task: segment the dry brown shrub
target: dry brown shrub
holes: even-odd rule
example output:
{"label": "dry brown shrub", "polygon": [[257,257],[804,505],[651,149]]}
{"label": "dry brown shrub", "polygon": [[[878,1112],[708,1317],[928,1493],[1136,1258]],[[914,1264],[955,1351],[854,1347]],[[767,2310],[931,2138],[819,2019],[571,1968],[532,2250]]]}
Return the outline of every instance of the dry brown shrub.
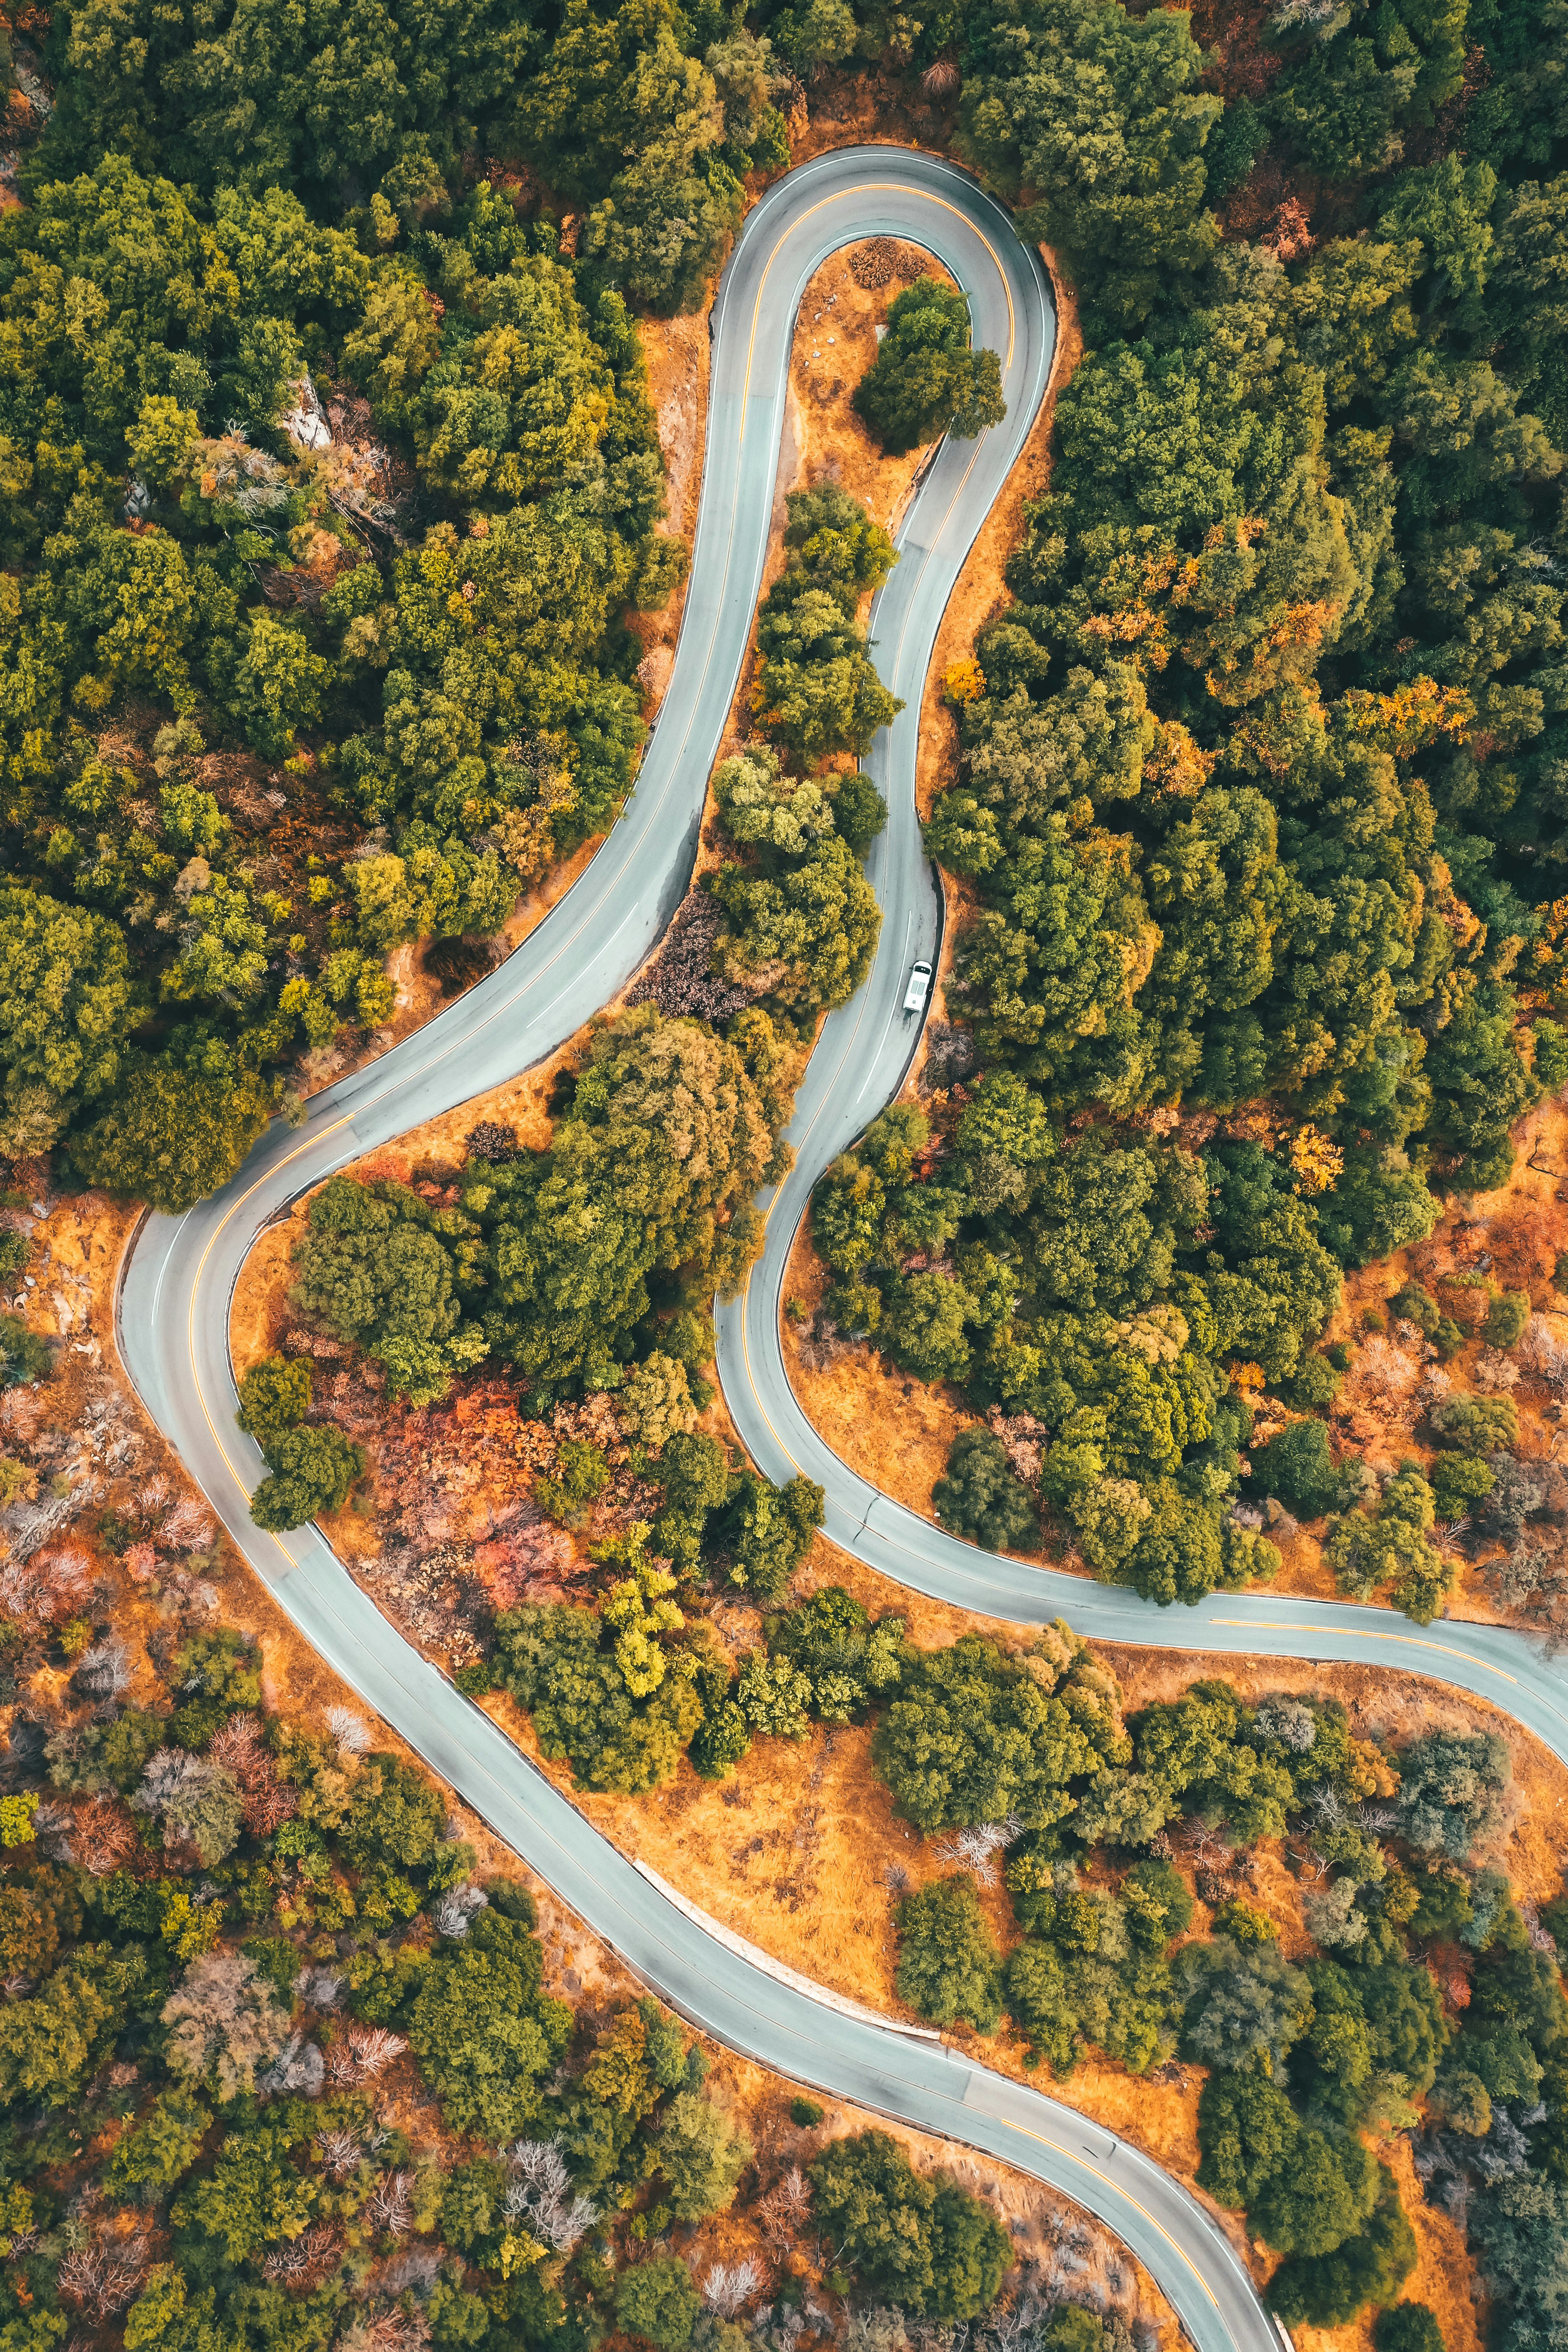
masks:
{"label": "dry brown shrub", "polygon": [[151,2265],[151,2242],[146,2233],[140,2231],[123,2239],[103,2238],[91,2246],[68,2252],[61,2262],[58,2278],[60,2294],[91,2322],[100,2324],[124,2311],[136,2296]]}
{"label": "dry brown shrub", "polygon": [[855,248],[847,260],[850,275],[864,290],[875,290],[896,280],[907,284],[921,277],[930,266],[927,256],[890,237],[880,236]]}

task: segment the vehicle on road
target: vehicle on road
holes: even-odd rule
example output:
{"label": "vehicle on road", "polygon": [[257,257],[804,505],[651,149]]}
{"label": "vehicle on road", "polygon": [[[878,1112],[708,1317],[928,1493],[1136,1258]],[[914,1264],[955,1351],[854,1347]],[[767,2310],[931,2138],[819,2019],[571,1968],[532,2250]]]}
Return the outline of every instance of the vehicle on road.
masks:
{"label": "vehicle on road", "polygon": [[903,1003],[903,1009],[906,1013],[921,1013],[925,1008],[931,982],[932,967],[929,961],[921,960],[914,963]]}

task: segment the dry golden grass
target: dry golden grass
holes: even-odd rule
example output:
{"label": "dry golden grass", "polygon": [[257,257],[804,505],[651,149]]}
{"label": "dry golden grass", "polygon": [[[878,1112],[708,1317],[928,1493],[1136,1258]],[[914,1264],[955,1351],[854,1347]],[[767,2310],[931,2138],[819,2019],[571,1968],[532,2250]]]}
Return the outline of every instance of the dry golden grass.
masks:
{"label": "dry golden grass", "polygon": [[[1508,1183],[1492,1193],[1456,1197],[1428,1240],[1346,1276],[1342,1302],[1320,1343],[1348,1339],[1356,1352],[1329,1420],[1337,1449],[1361,1451],[1381,1475],[1410,1459],[1429,1474],[1436,1453],[1418,1421],[1413,1396],[1401,1403],[1372,1390],[1365,1374],[1363,1312],[1386,1312],[1388,1298],[1408,1279],[1431,1287],[1487,1255],[1490,1279],[1503,1288],[1529,1291],[1534,1310],[1556,1315],[1568,1336],[1568,1303],[1553,1279],[1558,1252],[1568,1251],[1568,1109],[1551,1097],[1520,1125],[1520,1160]],[[793,1388],[809,1421],[842,1460],[920,1516],[934,1523],[931,1495],[956,1433],[977,1419],[951,1383],[924,1384],[903,1376],[870,1343],[860,1343],[818,1370],[801,1363],[801,1342],[831,1277],[812,1246],[808,1221],[795,1235],[783,1294],[803,1312],[782,1319],[781,1339]],[[1278,1538],[1282,1567],[1268,1591],[1332,1600],[1337,1591],[1319,1527],[1304,1526]],[[1520,1457],[1556,1460],[1564,1435],[1557,1406],[1543,1390],[1524,1383],[1512,1391],[1520,1423]],[[1497,1602],[1479,1567],[1461,1560],[1449,1617],[1529,1626],[1529,1616]],[[1485,1343],[1474,1336],[1446,1368],[1456,1390],[1470,1389]],[[1060,1547],[1048,1533],[1041,1551],[1022,1555],[1058,1560]],[[1424,1366],[1411,1354],[1411,1391]],[[1260,1423],[1278,1427],[1283,1408]]]}
{"label": "dry golden grass", "polygon": [[[655,410],[667,478],[668,518],[663,529],[691,546],[700,499],[704,446],[710,345],[704,312],[668,320],[642,320],[637,323],[648,369],[650,400]],[[651,718],[667,687],[673,666],[688,583],[684,581],[661,612],[628,614],[628,625],[646,648],[637,677],[644,694],[644,718]]]}
{"label": "dry golden grass", "polygon": [[934,1518],[931,1498],[934,1482],[942,1475],[952,1437],[978,1417],[965,1410],[956,1390],[948,1383],[926,1384],[903,1374],[867,1341],[854,1344],[820,1369],[809,1369],[801,1362],[801,1345],[832,1278],[812,1245],[808,1218],[796,1234],[784,1281],[781,1339],[792,1386],[813,1425],[844,1463],[929,1521]]}
{"label": "dry golden grass", "polygon": [[858,285],[849,268],[853,245],[830,257],[806,287],[800,304],[790,366],[790,391],[795,411],[795,465],[802,482],[831,479],[865,504],[874,520],[891,530],[906,505],[913,478],[926,452],[921,448],[894,458],[884,454],[851,405],[853,392],[877,356],[877,327],[885,321],[891,301],[916,273],[927,275],[950,287],[953,282],[944,265],[905,241],[905,278],[869,291]]}
{"label": "dry golden grass", "polygon": [[[683,1768],[671,1787],[639,1800],[571,1792],[586,1817],[725,1925],[818,1982],[896,2013],[894,1911],[900,1882],[921,1885],[943,1869],[931,1848],[894,1818],[887,1791],[871,1769],[867,1732],[817,1729],[801,1746],[763,1742],[717,1788]],[[1523,1895],[1538,1899],[1557,1888],[1560,1811],[1568,1798],[1568,1772],[1506,1717],[1418,1678],[1193,1654],[1107,1648],[1131,1706],[1174,1696],[1204,1674],[1224,1675],[1247,1696],[1289,1687],[1342,1698],[1359,1732],[1401,1737],[1437,1725],[1501,1731],[1514,1753],[1519,1788],[1527,1794],[1498,1855]],[[865,295],[838,257],[807,289],[791,373],[790,422],[767,573],[782,567],[783,491],[829,476],[864,497],[880,520],[895,512],[917,457],[891,468],[868,444],[847,398],[874,346],[874,326],[895,288]],[[931,1486],[965,1415],[955,1393],[909,1383],[864,1349],[817,1373],[803,1372],[788,1322],[785,1347],[802,1402],[841,1457],[929,1517]],[[936,681],[1004,595],[1001,567],[1018,530],[1021,501],[1044,485],[1048,414],[972,557],[939,640],[921,725],[921,790],[925,803],[952,758],[952,723],[937,699]],[[1189,2179],[1196,2162],[1196,2078],[1150,2084],[1090,2059],[1057,2093]],[[1390,2150],[1421,2245],[1421,2265],[1405,2292],[1436,2309],[1451,2352],[1476,2352],[1468,2263],[1451,2223],[1419,2202],[1404,2143]],[[405,1173],[421,1160],[458,1158],[462,1135],[481,1118],[507,1118],[531,1144],[546,1140],[549,1068],[518,1080],[409,1135],[376,1162]],[[843,1582],[878,1613],[899,1611],[921,1643],[947,1641],[984,1622],[900,1590],[819,1538],[800,1582]],[[798,2135],[786,2120],[787,2092],[743,2061],[721,2054],[716,2080],[755,2137],[763,2168],[810,2152],[821,2135]],[[649,356],[660,398],[680,408],[666,441],[673,478],[698,479],[705,353],[674,341]],[[270,1344],[290,1234],[281,1226],[253,1256],[236,1300],[236,1358]],[[1276,1849],[1256,1855],[1246,1893],[1274,1917],[1287,1952],[1308,1948],[1297,1884]],[[1445,1224],[1507,1226],[1511,1216],[1556,1222],[1554,1173],[1514,1181]],[[607,1981],[591,1937],[557,1907],[550,1930],[552,1972],[570,1992]],[[1279,1590],[1329,1591],[1318,1545],[1305,1533],[1289,1544]],[[1352,1279],[1336,1332],[1409,1271],[1402,1261]],[[704,2227],[702,2250],[723,2260],[759,2250],[748,2221],[731,2217]],[[826,1278],[803,1236],[793,1254],[785,1291],[814,1309]],[[1026,2220],[1044,2192],[984,2163],[978,2183]],[[957,2034],[984,2062],[1020,2074],[1024,2042],[1009,2032],[994,2042]],[[1362,2352],[1368,2332],[1360,2325],[1334,2331],[1300,2330],[1303,2352]],[[531,1725],[504,1698],[487,1702],[525,1752],[538,1759]],[[981,1896],[1003,1947],[1017,1939],[1006,1896],[996,1887]],[[731,1607],[718,1627],[733,1648],[759,1638],[756,1616]],[[1065,304],[1058,385],[1078,357],[1077,328]],[[1551,1157],[1561,1159],[1564,1122],[1553,1112],[1541,1120]],[[952,2161],[951,2147],[900,2134],[927,2162]],[[721,1398],[703,1418],[704,1428],[735,1442]],[[727,743],[746,730],[749,664]],[[821,2129],[854,2128],[868,2119],[836,2107]],[[831,315],[836,360],[830,375],[822,334]],[[564,1767],[542,1766],[560,1787],[571,1787]],[[1210,1914],[1200,1902],[1192,1933],[1205,1932]],[[1500,1267],[1510,1245],[1491,1240]],[[703,862],[719,853],[710,828]],[[1273,2265],[1252,2255],[1259,2277]]]}

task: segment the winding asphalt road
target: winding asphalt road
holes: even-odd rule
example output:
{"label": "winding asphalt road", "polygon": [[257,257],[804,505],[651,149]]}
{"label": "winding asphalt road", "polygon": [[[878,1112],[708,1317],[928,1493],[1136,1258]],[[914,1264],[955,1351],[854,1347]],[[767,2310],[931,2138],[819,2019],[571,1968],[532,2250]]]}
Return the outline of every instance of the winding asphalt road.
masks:
{"label": "winding asphalt road", "polygon": [[1550,1700],[1554,1684],[1520,1637],[1494,1636],[1495,1659],[1434,1650],[1364,1612],[1226,1601],[1225,1621],[1206,1611],[1156,1623],[1136,1599],[973,1552],[882,1499],[827,1454],[793,1403],[779,1352],[775,1315],[789,1244],[815,1176],[898,1087],[915,1040],[898,1008],[910,961],[936,945],[940,906],[914,820],[913,755],[920,697],[940,618],[969,545],[1011,468],[1045,392],[1055,322],[1045,272],[1000,210],[952,166],[916,152],[878,147],[827,154],[779,182],[746,222],[715,304],[707,454],[692,573],[674,673],[627,811],[578,884],[505,965],[405,1045],[314,1099],[301,1129],[271,1129],[226,1192],[180,1218],[147,1217],[123,1264],[117,1311],[121,1352],[143,1402],[279,1604],[320,1653],[665,1999],[707,2032],[787,2077],[992,2152],[1067,2192],[1104,2220],[1155,2276],[1201,2352],[1263,2352],[1278,2343],[1241,2261],[1200,2203],[1151,2160],[1063,2105],[938,2046],[828,2010],[721,1946],[657,1891],[367,1601],[314,1527],[278,1538],[254,1528],[247,1500],[265,1465],[236,1425],[227,1328],[233,1287],[254,1238],[302,1192],[352,1160],[542,1059],[614,995],[646,956],[687,888],[710,771],[745,651],[766,550],[791,340],[801,291],[822,260],[844,243],[883,232],[915,241],[942,259],[970,296],[977,341],[1001,352],[1008,419],[975,443],[943,445],[906,518],[900,565],[872,608],[881,673],[911,706],[872,755],[893,812],[868,866],[885,909],[882,942],[868,985],[831,1023],[812,1063],[795,1124],[801,1164],[772,1202],[769,1247],[745,1297],[721,1317],[721,1372],[741,1431],[768,1469],[805,1465],[829,1489],[829,1533],[900,1580],[1025,1622],[1066,1611],[1084,1631],[1124,1640],[1351,1657],[1380,1641],[1409,1640],[1403,1662],[1473,1687],[1472,1675],[1518,1675],[1502,1702],[1568,1754],[1568,1721]]}

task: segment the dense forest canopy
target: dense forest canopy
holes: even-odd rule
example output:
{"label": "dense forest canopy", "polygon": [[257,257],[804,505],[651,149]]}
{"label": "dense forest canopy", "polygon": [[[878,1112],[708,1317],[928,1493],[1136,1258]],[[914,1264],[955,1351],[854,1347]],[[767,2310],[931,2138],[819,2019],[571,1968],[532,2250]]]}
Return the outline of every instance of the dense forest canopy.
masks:
{"label": "dense forest canopy", "polygon": [[[1040,1502],[1064,1517],[1087,1563],[1165,1601],[1268,1572],[1272,1550],[1234,1506],[1259,1379],[1292,1412],[1327,1404],[1343,1368],[1314,1351],[1351,1271],[1431,1234],[1444,1196],[1502,1182],[1521,1113],[1568,1076],[1563,956],[1568,670],[1564,661],[1561,286],[1568,246],[1562,24],[1552,10],[1277,7],[1261,29],[1171,10],[1130,15],[1114,0],[1001,0],[963,14],[958,147],[1048,245],[1074,291],[1086,349],[1056,403],[1052,476],[1006,568],[1011,597],[946,678],[961,752],[926,827],[931,852],[975,890],[932,1059],[933,1113],[889,1112],[818,1188],[815,1236],[836,1277],[825,1316],[1005,1424],[962,1437],[936,1500],[949,1525],[997,1545],[1028,1541]],[[1435,1507],[1420,1477],[1341,1538],[1343,1590],[1384,1591],[1420,1618],[1441,1608],[1451,1575],[1428,1540]],[[1319,1480],[1318,1511],[1363,1499],[1354,1462]],[[1031,1495],[1008,1468],[1018,1445],[1046,1457]]]}
{"label": "dense forest canopy", "polygon": [[[58,10],[43,48],[56,99],[0,226],[0,458],[5,484],[0,809],[5,845],[0,1143],[14,1155],[67,1143],[77,1172],[175,1206],[224,1181],[306,1055],[385,1022],[395,1003],[384,960],[401,941],[489,936],[557,858],[608,824],[630,785],[643,733],[628,608],[663,604],[684,567],[682,545],[661,531],[663,467],[631,306],[697,301],[739,212],[740,173],[784,159],[777,64],[731,12],[697,29],[668,5],[637,3],[605,21],[582,6],[549,26],[504,6],[440,19],[371,6],[346,40],[274,11]],[[477,141],[588,210],[570,252],[556,216],[474,169]]]}
{"label": "dense forest canopy", "polygon": [[[13,2352],[56,2352],[69,2333],[188,2352],[588,2352],[617,2328],[658,2352],[730,2352],[743,2305],[762,2329],[775,2317],[758,2265],[682,2259],[703,2223],[721,2216],[812,2258],[811,2221],[860,2206],[860,2227],[837,2230],[836,2294],[856,2280],[901,2308],[974,2319],[996,2302],[1012,2245],[987,2207],[947,2177],[918,2170],[881,2135],[791,2135],[765,2190],[745,2122],[709,2081],[710,2057],[652,1998],[560,1999],[531,1893],[508,1872],[480,1873],[440,1790],[342,1706],[309,1726],[264,1707],[258,1648],[233,1628],[158,1629],[150,1658],[72,1609],[87,1596],[45,1564],[6,1621],[6,1666],[24,1670],[62,1639],[75,1665],[58,1720],[14,1726],[0,1798],[0,1946],[10,1990],[0,2022],[0,2321]],[[141,1488],[138,1540],[172,1578],[181,1555],[210,1570],[211,1524],[156,1478]],[[917,2221],[901,2273],[885,2276],[857,2183]],[[1120,2352],[1097,2332],[1078,2352]]]}
{"label": "dense forest canopy", "polygon": [[[479,968],[521,892],[615,820],[643,740],[630,614],[661,605],[679,581],[638,317],[700,308],[747,193],[790,158],[785,110],[834,67],[958,94],[959,152],[1050,247],[1084,331],[1055,413],[1049,484],[1007,570],[1010,599],[952,669],[959,756],[937,795],[931,851],[971,888],[930,1111],[886,1112],[817,1189],[828,1317],[987,1414],[964,1430],[935,1507],[946,1526],[994,1548],[1068,1525],[1080,1559],[1164,1602],[1268,1576],[1278,1565],[1258,1496],[1325,1516],[1342,1591],[1442,1608],[1438,1517],[1485,1507],[1517,1535],[1538,1500],[1507,1395],[1449,1393],[1433,1416],[1438,1458],[1378,1480],[1321,1423],[1346,1350],[1321,1345],[1349,1271],[1430,1233],[1447,1192],[1486,1191],[1507,1175],[1510,1129],[1568,1070],[1563,451],[1568,14],[1561,0],[1279,0],[1263,21],[1116,0],[58,0],[44,24],[16,16],[48,103],[0,219],[0,1156],[177,1206],[216,1186],[343,1038],[391,1014],[388,957],[418,939]],[[1179,2058],[1205,2073],[1196,2122],[1203,2187],[1281,2261],[1270,2296],[1291,2324],[1340,2326],[1371,2304],[1377,2352],[1442,2352],[1423,2306],[1396,2301],[1417,2255],[1393,2170],[1368,2139],[1414,2134],[1417,2177],[1484,2263],[1497,2352],[1533,2352],[1562,2333],[1568,2022],[1558,1963],[1568,1903],[1529,1910],[1492,1864],[1510,1802],[1504,1743],[1436,1727],[1400,1744],[1361,1738],[1321,1698],[1197,1685],[1129,1715],[1106,1667],[1059,1623],[1009,1648],[977,1635],[924,1649],[837,1586],[791,1593],[824,1515],[804,1478],[775,1487],[700,1428],[715,1295],[742,1279],[805,1048],[868,970],[879,918],[861,863],[886,810],[854,762],[898,706],[878,678],[864,605],[897,559],[856,499],[820,483],[790,501],[783,567],[759,614],[751,732],[712,779],[718,853],[631,1001],[557,1074],[547,1143],[488,1120],[459,1164],[405,1183],[373,1170],[310,1202],[292,1271],[303,1351],[247,1372],[240,1417],[268,1464],[258,1522],[287,1528],[363,1493],[368,1450],[315,1388],[316,1368],[347,1359],[384,1414],[447,1400],[481,1365],[536,1422],[611,1391],[637,1508],[605,1511],[574,1596],[522,1586],[458,1679],[531,1715],[542,1753],[609,1797],[667,1789],[688,1764],[721,1782],[755,1743],[858,1725],[896,1814],[943,1856],[897,1905],[898,1987],[942,2026],[1020,2033],[1026,2060],[1064,2076],[1089,2052],[1142,2076]],[[175,1621],[133,1659],[114,1624],[116,1586],[62,1540],[6,1564],[0,1668],[52,1696],[13,1727],[0,1794],[0,2352],[52,2352],[74,2326],[175,2352],[588,2352],[614,2329],[660,2352],[792,2352],[801,2305],[714,2267],[700,2283],[679,2248],[739,2199],[755,2156],[655,2002],[560,2000],[526,1891],[481,1882],[435,1789],[342,1712],[305,1727],[275,1710],[246,1635],[219,1623],[205,1514],[148,1479],[101,1512],[97,1537]],[[912,2166],[886,2134],[805,2142],[770,2192],[779,2250],[830,2244],[811,2292],[863,2305],[865,2343],[984,2321],[1014,2255],[986,2206]],[[891,306],[860,408],[887,446],[981,426],[1000,401],[962,304],[923,279]],[[528,1502],[557,1559],[615,1485],[608,1454],[580,1434],[553,1439]],[[1450,1360],[1476,1327],[1500,1353],[1529,1345],[1528,1299],[1406,1286],[1395,1308]],[[1289,1958],[1253,1858],[1270,1843],[1303,1882],[1310,1951]],[[1123,2326],[1065,2305],[1030,2336],[1038,2352],[1130,2352]],[[49,1458],[12,1413],[6,1496],[50,1507]],[[0,1386],[28,1393],[50,1351],[14,1316],[0,1320]],[[436,2103],[444,2138],[387,2120],[378,2083],[403,2077]],[[1249,1458],[1259,1386],[1300,1417]],[[750,1604],[753,1632],[727,1644],[714,1596]]]}

